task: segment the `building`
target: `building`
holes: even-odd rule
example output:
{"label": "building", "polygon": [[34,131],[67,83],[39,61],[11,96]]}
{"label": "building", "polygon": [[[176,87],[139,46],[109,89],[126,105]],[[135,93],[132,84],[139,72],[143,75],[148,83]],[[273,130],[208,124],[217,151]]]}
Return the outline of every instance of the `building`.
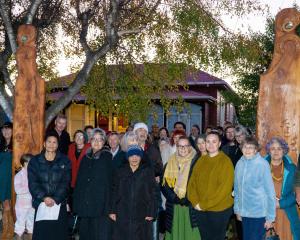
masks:
{"label": "building", "polygon": [[[236,122],[236,116],[233,104],[225,103],[222,97],[222,91],[233,91],[227,82],[221,79],[211,75],[203,71],[197,71],[187,74],[186,81],[188,87],[188,91],[181,87],[178,93],[172,93],[167,97],[175,98],[181,95],[188,107],[182,112],[177,112],[175,108],[171,108],[167,113],[159,103],[159,99],[154,99],[156,103],[153,112],[149,114],[147,123],[150,129],[154,122],[160,126],[166,126],[169,130],[173,130],[173,124],[177,121],[183,121],[187,126],[187,131],[189,134],[192,124],[198,124],[202,131],[209,125],[215,126],[222,125],[226,121]],[[75,130],[84,128],[84,126],[89,125],[100,127],[108,131],[117,131],[121,132],[125,131],[129,123],[126,119],[117,116],[101,117],[97,111],[91,107],[85,104],[85,98],[82,94],[78,93],[64,111],[68,118],[68,131],[72,134]],[[60,78],[58,86],[51,86],[51,93],[47,96],[52,102],[58,99],[64,94],[64,90],[69,86],[70,82],[74,79],[75,75],[71,74]]]}

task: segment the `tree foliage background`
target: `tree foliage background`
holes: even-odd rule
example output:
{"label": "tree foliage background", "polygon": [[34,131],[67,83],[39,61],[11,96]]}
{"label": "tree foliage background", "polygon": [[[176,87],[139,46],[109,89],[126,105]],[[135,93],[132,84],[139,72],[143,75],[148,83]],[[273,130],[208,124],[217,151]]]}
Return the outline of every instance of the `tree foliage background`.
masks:
{"label": "tree foliage background", "polygon": [[[254,65],[261,54],[261,48],[249,34],[235,33],[230,32],[221,20],[221,15],[242,16],[251,12],[259,13],[265,9],[258,0],[207,0],[203,1],[199,0],[93,0],[0,0],[1,19],[0,24],[0,39],[1,43],[0,64],[1,69],[0,104],[8,115],[12,116],[13,100],[5,91],[5,87],[9,88],[13,94],[15,70],[14,54],[17,48],[15,40],[18,26],[25,23],[30,23],[36,26],[38,30],[38,63],[41,74],[46,79],[54,79],[58,76],[54,67],[62,52],[68,57],[78,59],[72,70],[77,74],[62,98],[55,102],[46,110],[46,125],[54,118],[56,114],[69,104],[77,93],[81,90],[87,97],[89,103],[93,105],[104,115],[108,114],[110,108],[115,114],[121,114],[130,118],[137,117],[142,118],[153,104],[153,95],[162,98],[162,104],[166,108],[175,102],[180,103],[181,99],[169,99],[166,93],[178,91],[180,85],[185,89],[184,75],[188,71],[205,68],[214,71],[221,71],[228,68],[237,73]],[[112,71],[108,65],[123,66]],[[142,72],[135,64],[145,64]]]}
{"label": "tree foliage background", "polygon": [[[256,121],[256,115],[257,109],[259,88],[260,76],[262,74],[266,71],[271,63],[274,49],[274,41],[275,37],[274,26],[275,22],[273,18],[269,17],[267,20],[266,29],[264,33],[258,33],[252,34],[252,41],[255,42],[257,47],[260,54],[257,58],[252,61],[248,63],[246,68],[241,68],[236,71],[236,79],[233,83],[236,90],[236,93],[223,92],[223,96],[225,97],[225,101],[233,103],[236,109],[238,117],[239,123],[243,125],[248,126],[255,129]],[[247,61],[247,58],[244,59]]]}

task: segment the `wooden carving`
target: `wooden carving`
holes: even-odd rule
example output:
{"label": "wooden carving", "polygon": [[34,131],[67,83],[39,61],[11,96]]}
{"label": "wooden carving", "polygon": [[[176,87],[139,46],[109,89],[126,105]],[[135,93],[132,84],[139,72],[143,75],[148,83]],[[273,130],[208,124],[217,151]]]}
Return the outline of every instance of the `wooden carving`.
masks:
{"label": "wooden carving", "polygon": [[22,154],[27,153],[36,154],[40,152],[43,145],[44,125],[45,97],[45,81],[38,75],[36,60],[36,39],[37,33],[35,27],[31,25],[23,25],[19,27],[17,36],[18,48],[16,55],[18,74],[15,87],[15,106],[13,116],[14,129],[13,130],[13,162],[16,169],[20,166],[20,158]]}
{"label": "wooden carving", "polygon": [[272,62],[267,72],[261,75],[257,119],[257,136],[259,141],[263,148],[268,140],[274,136],[281,136],[288,142],[290,149],[289,154],[295,163],[297,163],[297,157],[300,146],[300,85],[300,38],[296,33],[296,29],[300,22],[300,12],[293,8],[283,10],[277,14],[275,24],[275,48]]}

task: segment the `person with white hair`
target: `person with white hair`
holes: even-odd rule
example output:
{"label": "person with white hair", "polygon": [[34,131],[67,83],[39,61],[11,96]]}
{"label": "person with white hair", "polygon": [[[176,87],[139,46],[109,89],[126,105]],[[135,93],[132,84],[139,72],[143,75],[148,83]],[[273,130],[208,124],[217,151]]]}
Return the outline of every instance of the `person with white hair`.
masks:
{"label": "person with white hair", "polygon": [[110,239],[110,221],[108,217],[108,208],[110,200],[110,192],[112,185],[112,177],[113,173],[112,160],[112,155],[109,149],[105,147],[106,137],[105,131],[99,128],[95,128],[92,133],[91,142],[91,149],[88,150],[81,162],[78,173],[73,198],[73,210],[81,219],[79,230],[79,235],[81,240],[105,240]]}
{"label": "person with white hair", "polygon": [[137,136],[138,144],[144,151],[145,153],[145,159],[149,165],[149,166],[153,168],[155,176],[158,182],[159,182],[159,178],[161,177],[163,170],[163,165],[160,153],[160,151],[157,145],[153,144],[147,142],[148,132],[148,128],[146,124],[142,122],[141,122],[134,124],[134,130],[133,130]]}

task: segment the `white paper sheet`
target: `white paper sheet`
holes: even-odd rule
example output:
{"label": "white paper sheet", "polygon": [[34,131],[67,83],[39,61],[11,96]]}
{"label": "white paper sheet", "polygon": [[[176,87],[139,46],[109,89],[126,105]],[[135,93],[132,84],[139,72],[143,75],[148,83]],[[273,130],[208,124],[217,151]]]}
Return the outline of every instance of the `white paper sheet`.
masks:
{"label": "white paper sheet", "polygon": [[39,206],[37,212],[35,221],[50,220],[58,220],[60,209],[61,204],[57,205],[58,204],[54,204],[54,206],[50,207],[46,206],[46,205],[43,201]]}

